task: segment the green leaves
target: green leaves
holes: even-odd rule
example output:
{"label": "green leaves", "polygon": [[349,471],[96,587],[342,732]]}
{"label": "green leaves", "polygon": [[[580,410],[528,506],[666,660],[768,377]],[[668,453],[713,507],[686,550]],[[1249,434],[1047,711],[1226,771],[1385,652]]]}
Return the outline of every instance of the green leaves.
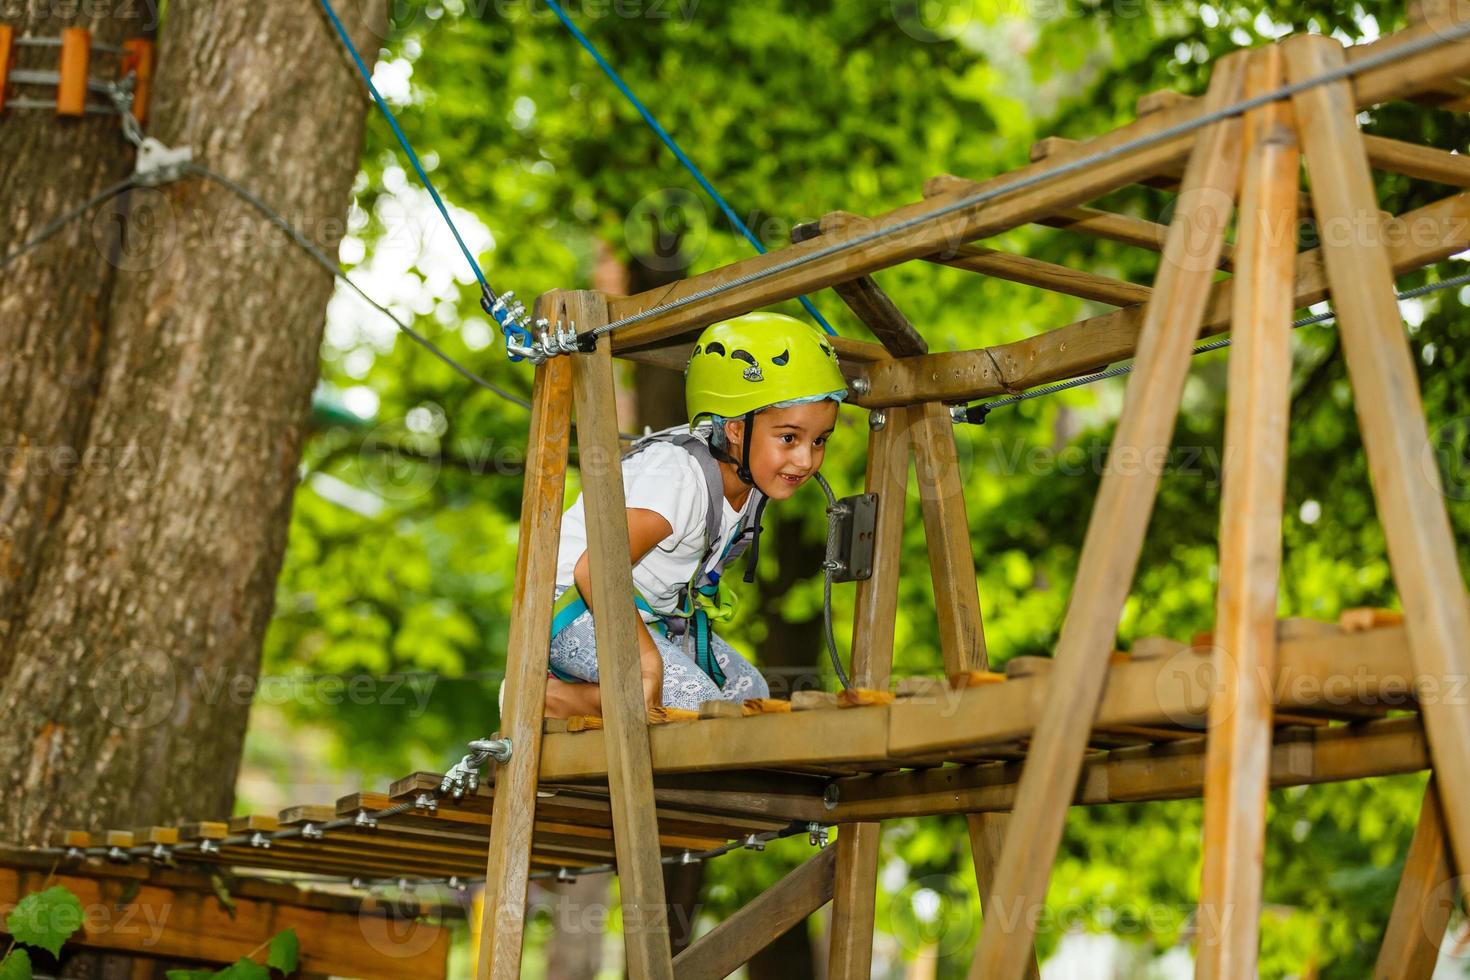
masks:
{"label": "green leaves", "polygon": [[272,969],[287,977],[299,968],[299,941],[294,929],[288,928],[274,935],[268,942],[269,949],[265,966],[256,962],[248,956],[242,957],[232,964],[218,971],[198,970],[171,970],[166,973],[167,980],[271,980]]}
{"label": "green leaves", "polygon": [[0,963],[0,980],[31,980],[33,974],[29,956],[25,950],[20,948],[14,948]]}
{"label": "green leaves", "polygon": [[63,886],[55,886],[42,892],[28,895],[21,899],[7,917],[7,928],[17,942],[47,950],[53,956],[58,956],[64,942],[83,924],[83,909],[77,897]]}
{"label": "green leaves", "polygon": [[299,941],[294,929],[287,929],[278,933],[271,939],[267,961],[268,966],[288,975],[297,969],[299,954]]}

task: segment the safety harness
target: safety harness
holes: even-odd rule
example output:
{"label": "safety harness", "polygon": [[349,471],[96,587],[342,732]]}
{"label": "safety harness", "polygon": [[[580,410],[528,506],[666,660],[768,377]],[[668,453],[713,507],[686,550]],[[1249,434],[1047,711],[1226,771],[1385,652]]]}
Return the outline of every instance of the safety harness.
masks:
{"label": "safety harness", "polygon": [[[658,442],[673,445],[689,453],[703,471],[708,492],[705,553],[688,583],[678,590],[675,610],[665,613],[654,611],[643,596],[635,592],[635,607],[654,619],[651,624],[665,637],[678,639],[700,669],[721,689],[727,679],[710,646],[711,622],[728,622],[734,615],[737,597],[728,593],[722,597],[719,586],[723,569],[750,548],[744,582],[753,582],[758,559],[762,513],[768,498],[752,485],[751,493],[755,495],[752,526],[746,528],[744,514],[724,550],[715,555],[723,521],[723,480],[716,454],[701,431],[691,432],[687,425],[679,425],[641,437],[623,457],[625,461]],[[551,631],[554,636],[589,609],[575,584],[566,590],[554,605]],[[552,666],[551,673],[569,683],[580,680]]]}

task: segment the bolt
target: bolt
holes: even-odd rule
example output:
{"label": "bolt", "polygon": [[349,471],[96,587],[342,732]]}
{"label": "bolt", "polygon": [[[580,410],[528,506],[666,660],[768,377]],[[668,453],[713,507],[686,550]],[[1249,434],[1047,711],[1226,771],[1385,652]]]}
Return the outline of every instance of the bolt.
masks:
{"label": "bolt", "polygon": [[865,377],[856,377],[850,381],[849,386],[852,392],[856,395],[863,396],[869,394],[871,387],[869,379]]}
{"label": "bolt", "polygon": [[882,410],[876,410],[870,413],[869,424],[870,430],[875,431],[883,429],[886,424],[886,412]]}

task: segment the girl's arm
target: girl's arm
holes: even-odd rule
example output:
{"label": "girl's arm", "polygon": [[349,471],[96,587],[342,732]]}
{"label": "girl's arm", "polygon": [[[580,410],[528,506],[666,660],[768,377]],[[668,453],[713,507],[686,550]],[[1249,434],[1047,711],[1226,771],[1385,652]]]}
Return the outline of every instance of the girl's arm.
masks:
{"label": "girl's arm", "polygon": [[[632,566],[636,564],[660,542],[672,534],[672,527],[668,520],[655,511],[631,507],[627,512]],[[637,630],[640,655],[640,668],[646,707],[661,706],[663,670],[662,659],[647,627]],[[588,553],[584,552],[577,561],[574,570],[574,580],[584,600],[591,610],[591,591]],[[628,602],[634,601],[630,594]]]}

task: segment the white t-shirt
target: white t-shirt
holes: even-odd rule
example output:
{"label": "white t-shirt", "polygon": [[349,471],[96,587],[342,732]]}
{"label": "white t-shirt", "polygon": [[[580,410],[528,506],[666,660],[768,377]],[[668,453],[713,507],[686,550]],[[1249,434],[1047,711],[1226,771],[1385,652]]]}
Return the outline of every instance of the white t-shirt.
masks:
{"label": "white t-shirt", "polygon": [[[634,585],[655,611],[666,613],[676,609],[678,592],[692,578],[706,552],[706,520],[709,498],[704,474],[693,455],[671,444],[655,442],[622,463],[626,507],[653,510],[667,519],[672,529],[632,570]],[[583,495],[579,495],[563,516],[556,579],[558,590],[574,585],[574,567],[587,548],[586,523]],[[741,519],[751,511],[756,494],[751,492],[739,512],[722,495],[723,513],[716,554],[721,554],[735,533]]]}

